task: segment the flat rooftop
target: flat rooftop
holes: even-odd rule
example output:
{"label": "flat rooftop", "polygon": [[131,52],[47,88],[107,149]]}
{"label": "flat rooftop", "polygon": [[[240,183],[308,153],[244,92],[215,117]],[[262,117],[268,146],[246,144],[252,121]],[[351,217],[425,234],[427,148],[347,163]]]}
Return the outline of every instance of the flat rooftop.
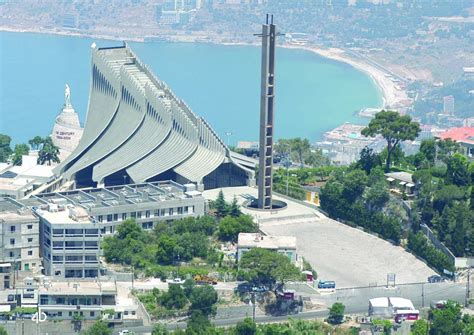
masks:
{"label": "flat rooftop", "polygon": [[165,201],[177,199],[182,199],[202,196],[201,192],[187,192],[185,187],[173,181],[162,181],[155,182],[97,188],[80,189],[68,191],[38,194],[28,199],[20,200],[21,203],[26,206],[38,207],[43,206],[49,203],[64,204],[62,205],[70,204],[91,210],[95,208],[100,208],[141,203]]}
{"label": "flat rooftop", "polygon": [[84,208],[80,207],[64,207],[58,206],[59,208],[53,211],[46,209],[37,209],[36,212],[37,214],[52,224],[79,224],[77,223],[85,224],[93,222]]}
{"label": "flat rooftop", "polygon": [[253,248],[276,249],[296,249],[296,237],[292,236],[276,236],[264,235],[257,233],[240,233],[238,236],[238,248],[246,247]]}
{"label": "flat rooftop", "polygon": [[13,220],[37,220],[30,210],[24,207],[16,201],[9,198],[0,198],[0,222],[8,221]]}
{"label": "flat rooftop", "polygon": [[39,294],[58,295],[100,295],[103,293],[110,293],[114,294],[117,292],[117,288],[114,282],[88,281],[52,281],[47,285],[43,285],[39,287]]}

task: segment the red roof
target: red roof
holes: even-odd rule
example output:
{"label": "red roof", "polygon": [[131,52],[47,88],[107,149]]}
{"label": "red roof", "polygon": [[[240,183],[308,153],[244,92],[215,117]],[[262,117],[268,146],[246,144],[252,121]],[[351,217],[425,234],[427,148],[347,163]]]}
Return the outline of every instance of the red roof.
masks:
{"label": "red roof", "polygon": [[445,132],[440,134],[439,136],[441,139],[445,139],[450,138],[455,141],[469,143],[474,144],[474,127],[461,127],[459,128],[453,128],[449,129]]}

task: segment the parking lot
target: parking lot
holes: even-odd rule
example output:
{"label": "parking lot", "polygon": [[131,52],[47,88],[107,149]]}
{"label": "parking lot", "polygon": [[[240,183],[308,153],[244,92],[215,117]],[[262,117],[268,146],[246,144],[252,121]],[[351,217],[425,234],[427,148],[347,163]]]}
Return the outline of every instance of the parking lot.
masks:
{"label": "parking lot", "polygon": [[[297,236],[298,255],[304,257],[314,268],[318,273],[319,278],[323,280],[335,280],[337,288],[380,285],[386,284],[387,273],[394,273],[396,284],[403,283],[426,282],[428,277],[435,273],[427,265],[400,247],[355,228],[353,228],[328,218],[312,209],[290,201],[285,200],[288,204],[288,208],[279,212],[274,213],[245,210],[245,212],[253,215],[258,219],[261,229],[269,234]],[[256,188],[244,187],[223,189],[227,201],[231,201],[234,195],[240,203],[252,196],[257,196]],[[206,198],[214,200],[217,196],[218,190],[211,190],[204,192]]]}

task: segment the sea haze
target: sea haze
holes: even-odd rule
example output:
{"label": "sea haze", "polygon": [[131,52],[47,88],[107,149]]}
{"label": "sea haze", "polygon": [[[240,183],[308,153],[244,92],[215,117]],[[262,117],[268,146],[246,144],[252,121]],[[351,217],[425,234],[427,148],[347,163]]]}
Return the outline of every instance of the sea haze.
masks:
{"label": "sea haze", "polygon": [[[50,133],[56,116],[61,110],[64,99],[64,84],[70,84],[72,102],[83,124],[86,116],[91,64],[90,46],[94,41],[100,46],[120,45],[120,42],[97,40],[85,38],[23,33],[0,32],[0,132],[11,136],[14,143],[25,142],[36,135],[44,136]],[[227,140],[226,132],[231,132],[230,142],[235,143],[239,140],[258,140],[260,77],[260,48],[249,46],[228,46],[208,44],[158,42],[154,43],[130,43],[137,56],[147,63],[158,77],[167,82],[171,89],[191,107],[195,113],[205,118],[223,139]],[[382,105],[381,93],[370,77],[346,64],[326,59],[308,51],[278,48],[276,70],[276,138],[306,137],[312,141],[318,140],[324,132],[344,122],[362,123],[366,121],[355,116],[355,112],[366,107],[377,107]]]}

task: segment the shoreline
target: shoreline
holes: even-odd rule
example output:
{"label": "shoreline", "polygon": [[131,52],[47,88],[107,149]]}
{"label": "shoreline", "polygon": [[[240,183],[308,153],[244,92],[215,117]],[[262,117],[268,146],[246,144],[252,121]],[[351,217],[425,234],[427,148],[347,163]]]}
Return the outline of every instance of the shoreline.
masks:
{"label": "shoreline", "polygon": [[[397,83],[390,78],[390,74],[362,60],[355,59],[346,53],[343,49],[335,48],[327,48],[311,45],[282,44],[277,46],[288,49],[303,50],[308,51],[327,59],[345,63],[366,74],[372,79],[382,96],[382,106],[366,106],[372,108],[394,108],[403,107],[409,99],[406,91],[399,87]],[[138,42],[145,43],[145,38],[133,38],[121,36],[115,36],[100,34],[69,31],[56,29],[22,28],[17,28],[5,26],[0,26],[0,31],[23,33],[33,33],[90,38],[105,40]],[[242,42],[225,42],[214,40],[205,41],[182,39],[178,36],[169,36],[165,37],[167,42],[200,43],[207,43],[219,45],[234,46],[255,46],[258,44]]]}

